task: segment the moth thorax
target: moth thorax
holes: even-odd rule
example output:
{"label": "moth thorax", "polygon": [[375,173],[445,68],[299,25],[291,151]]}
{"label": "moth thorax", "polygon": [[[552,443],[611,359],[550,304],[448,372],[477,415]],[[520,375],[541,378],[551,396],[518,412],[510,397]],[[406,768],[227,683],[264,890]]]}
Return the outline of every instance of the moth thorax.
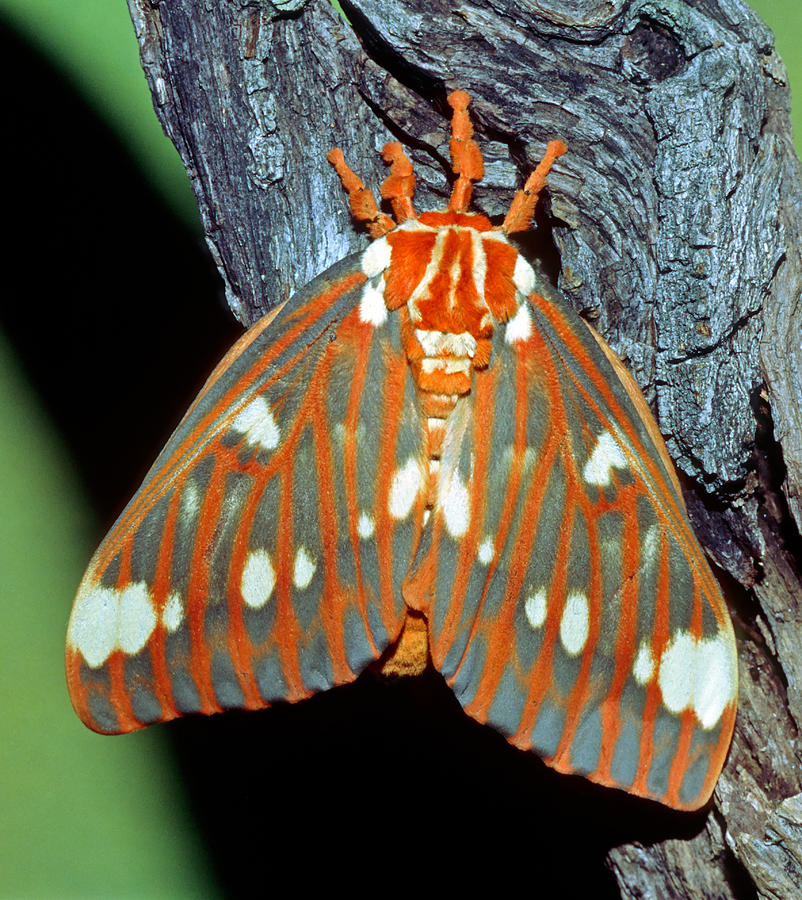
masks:
{"label": "moth thorax", "polygon": [[409,326],[405,334],[405,345],[416,381],[421,391],[458,396],[470,391],[472,368],[487,366],[490,354],[490,341],[496,323],[507,321],[517,308],[513,277],[517,253],[502,234],[450,222],[429,228],[418,223],[399,228],[386,238],[391,248],[391,264],[386,274],[386,299],[389,308],[406,305]]}

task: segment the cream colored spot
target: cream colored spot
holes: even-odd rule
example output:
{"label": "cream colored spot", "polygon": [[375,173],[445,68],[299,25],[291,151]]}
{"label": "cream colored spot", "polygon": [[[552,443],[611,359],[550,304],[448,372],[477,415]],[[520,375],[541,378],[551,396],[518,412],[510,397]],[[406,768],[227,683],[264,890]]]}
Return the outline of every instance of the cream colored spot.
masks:
{"label": "cream colored spot", "polygon": [[526,303],[522,303],[519,307],[515,315],[508,322],[505,329],[505,341],[510,344],[520,341],[525,341],[531,336],[533,329],[533,323],[532,318]]}
{"label": "cream colored spot", "polygon": [[304,547],[300,547],[296,554],[294,565],[293,580],[294,586],[300,590],[304,590],[309,586],[317,568],[317,562],[310,555]]}
{"label": "cream colored spot", "polygon": [[242,574],[240,587],[243,599],[247,606],[253,609],[260,609],[268,602],[276,584],[276,576],[269,552],[264,549],[256,549],[249,552]]}
{"label": "cream colored spot", "polygon": [[664,706],[672,713],[680,713],[688,707],[693,699],[696,659],[696,641],[690,633],[683,631],[677,631],[662,653],[658,674],[658,681]]}
{"label": "cream colored spot", "polygon": [[720,633],[717,637],[700,640],[697,645],[696,666],[693,695],[693,706],[695,714],[703,728],[710,729],[717,724],[728,704],[735,700],[737,693],[737,661],[733,645],[726,635]]}
{"label": "cream colored spot", "polygon": [[128,585],[121,593],[119,599],[119,617],[117,642],[120,648],[127,654],[132,655],[137,653],[144,648],[157,623],[157,618],[149,591],[145,583],[140,582]]}
{"label": "cream colored spot", "polygon": [[118,594],[116,590],[98,585],[90,586],[82,585],[75,600],[68,628],[68,640],[71,646],[80,652],[91,669],[102,665],[115,648],[117,639],[117,626],[119,610]]}
{"label": "cream colored spot", "polygon": [[640,645],[633,666],[633,675],[636,681],[639,685],[644,686],[652,679],[654,672],[654,659],[649,642],[647,640],[643,640]]}
{"label": "cream colored spot", "polygon": [[373,281],[367,281],[363,288],[360,303],[360,321],[378,327],[386,322],[388,315],[383,293],[385,284],[383,276],[375,285]]}
{"label": "cream colored spot", "polygon": [[476,339],[469,332],[451,333],[434,330],[416,329],[415,335],[426,357],[433,357],[447,355],[472,358],[475,354],[477,343]]}
{"label": "cream colored spot", "polygon": [[361,259],[361,267],[363,272],[368,278],[372,278],[384,271],[390,266],[391,258],[391,247],[385,236],[373,241],[364,252]]}
{"label": "cream colored spot", "polygon": [[467,229],[470,236],[472,247],[473,261],[472,274],[476,291],[481,298],[484,295],[487,272],[487,261],[483,243],[479,232],[472,229]]}
{"label": "cream colored spot", "polygon": [[200,509],[200,495],[197,486],[190,481],[188,481],[183,491],[181,498],[181,517],[185,519],[193,519]]}
{"label": "cream colored spot", "polygon": [[273,450],[278,446],[280,439],[280,431],[265,397],[257,396],[250,401],[239,413],[232,422],[232,429],[244,436],[247,443],[251,446],[266,450]]}
{"label": "cream colored spot", "polygon": [[149,591],[145,583],[137,582],[128,585],[122,591],[97,585],[82,586],[77,596],[68,627],[68,641],[71,647],[79,651],[91,668],[99,668],[117,648],[128,654],[136,654],[145,647],[156,625],[157,619]]}
{"label": "cream colored spot", "polygon": [[177,592],[170,592],[161,613],[162,623],[168,632],[172,634],[176,632],[180,626],[183,619],[184,613],[181,597]]}
{"label": "cream colored spot", "polygon": [[396,470],[391,483],[389,497],[389,510],[392,517],[397,520],[403,520],[409,515],[423,481],[420,465],[413,457],[409,457],[405,464]]}
{"label": "cream colored spot", "polygon": [[461,479],[459,473],[455,470],[445,485],[445,489],[438,499],[439,506],[442,510],[446,528],[451,537],[455,539],[460,538],[467,532],[470,520],[470,495],[467,487]]}
{"label": "cream colored spot", "polygon": [[586,482],[601,487],[609,486],[613,468],[622,469],[627,468],[627,460],[621,448],[608,431],[604,431],[600,434],[595,447],[583,470],[583,477]]}
{"label": "cream colored spot", "polygon": [[660,530],[659,525],[653,525],[648,528],[643,540],[641,553],[642,559],[644,563],[650,563],[655,560],[659,546]]}
{"label": "cream colored spot", "polygon": [[362,512],[357,524],[357,531],[360,538],[364,540],[369,539],[374,533],[375,527],[375,523],[372,517],[365,512]]}
{"label": "cream colored spot", "polygon": [[530,594],[527,598],[524,605],[525,614],[530,625],[535,630],[541,628],[545,621],[547,610],[547,600],[545,588],[541,587],[534,594]]}
{"label": "cream colored spot", "polygon": [[571,656],[577,656],[583,649],[589,633],[589,609],[587,597],[582,592],[573,592],[567,596],[560,625],[560,639],[566,652]]}
{"label": "cream colored spot", "polygon": [[488,565],[493,559],[495,551],[493,539],[490,535],[478,546],[478,560],[484,565]]}
{"label": "cream colored spot", "polygon": [[441,358],[427,358],[421,359],[421,370],[428,374],[439,371],[448,374],[453,374],[457,373],[468,374],[471,368],[471,363],[469,359],[464,359],[447,357]]}
{"label": "cream colored spot", "polygon": [[528,297],[534,290],[535,286],[535,274],[531,265],[519,254],[517,255],[513,274],[513,281],[517,289],[524,297]]}

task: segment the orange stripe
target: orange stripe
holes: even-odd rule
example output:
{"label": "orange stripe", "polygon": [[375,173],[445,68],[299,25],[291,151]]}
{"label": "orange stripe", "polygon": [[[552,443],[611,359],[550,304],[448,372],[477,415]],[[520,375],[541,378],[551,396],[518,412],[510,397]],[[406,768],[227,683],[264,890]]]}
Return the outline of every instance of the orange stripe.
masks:
{"label": "orange stripe", "polygon": [[[653,462],[653,455],[645,449],[624,410],[620,407],[606,382],[592,361],[572,329],[556,308],[545,302],[540,296],[532,294],[530,300],[551,323],[589,379],[604,398],[614,418],[606,416],[576,378],[566,369],[574,384],[602,421],[610,425],[613,421],[622,427],[637,453],[636,462],[641,464],[648,472],[657,488],[657,494],[650,494],[661,519],[674,536],[693,570],[706,588],[711,601],[711,606],[718,623],[724,625],[730,620],[717,583],[689,526],[685,512],[673,498],[671,489],[664,479],[661,467]],[[645,425],[648,431],[659,434],[656,424],[646,421]]]}
{"label": "orange stripe", "polygon": [[567,479],[569,490],[566,495],[570,497],[570,488],[576,492],[575,504],[584,514],[586,524],[590,556],[589,566],[591,579],[588,592],[589,618],[588,634],[582,649],[580,667],[573,687],[566,701],[566,715],[561,738],[552,760],[552,765],[559,769],[571,769],[570,753],[580,714],[584,710],[589,686],[590,671],[598,644],[602,614],[601,603],[600,559],[595,518],[594,512],[583,491],[577,487],[576,475],[565,453],[565,464],[569,472]]}
{"label": "orange stripe", "polygon": [[[673,515],[673,530],[678,532],[677,536],[691,537],[691,543],[696,543],[689,533],[684,512],[673,499],[671,488],[666,484],[660,467],[654,464],[651,453],[646,451],[626,411],[621,408],[604,377],[600,372],[569,324],[557,309],[537,295],[532,295],[530,299],[553,327],[587,377],[608,405],[612,418],[606,415],[567,367],[565,371],[588,404],[603,422],[609,425],[616,424],[621,427],[638,453],[637,461],[647,469],[653,481],[660,490],[655,499],[664,501]],[[694,552],[687,554],[690,558],[701,555],[696,546]]]}
{"label": "orange stripe", "polygon": [[[432,656],[436,665],[441,664],[449,648],[455,641],[465,608],[466,593],[475,561],[476,549],[480,542],[486,506],[486,493],[487,473],[490,450],[486,436],[492,432],[495,411],[493,401],[498,374],[493,368],[477,375],[475,386],[475,399],[473,408],[471,442],[473,449],[473,474],[469,482],[470,510],[468,529],[459,541],[459,554],[453,587],[449,599],[449,606],[439,638],[432,648]],[[472,636],[477,627],[475,618],[470,626]],[[443,597],[438,602],[446,602]]]}
{"label": "orange stripe", "polygon": [[89,706],[88,690],[82,681],[80,674],[82,659],[80,651],[72,649],[68,643],[65,658],[65,666],[69,695],[74,709],[81,721],[94,731],[100,731],[99,727],[90,713]]}
{"label": "orange stripe", "polygon": [[404,357],[394,355],[388,347],[385,353],[386,377],[382,387],[383,409],[384,413],[381,424],[378,453],[379,462],[374,507],[374,520],[376,524],[376,541],[379,564],[380,601],[382,605],[382,616],[387,633],[392,637],[399,633],[401,623],[393,599],[400,586],[393,583],[395,525],[389,512],[390,485],[397,457],[397,443],[403,406],[404,391],[408,370]]}
{"label": "orange stripe", "polygon": [[223,711],[213,692],[210,665],[210,652],[205,633],[205,620],[208,603],[208,576],[214,533],[219,521],[224,492],[226,469],[217,458],[215,462],[198,516],[198,525],[195,535],[186,593],[186,615],[190,641],[190,654],[189,667],[201,701],[201,711],[207,714]]}
{"label": "orange stripe", "polygon": [[143,727],[143,723],[138,720],[133,712],[129,696],[125,687],[124,672],[124,661],[125,655],[121,649],[114,649],[103,666],[108,672],[110,681],[109,698],[117,716],[119,725],[119,732],[129,732]]}
{"label": "orange stripe", "polygon": [[[673,806],[682,806],[679,795],[683,778],[687,770],[689,762],[688,756],[694,731],[698,724],[695,716],[689,708],[680,714],[681,728],[674,759],[669,774],[666,802]],[[693,611],[689,631],[696,641],[701,637],[702,629],[702,611],[698,586],[694,578],[694,590]]]}
{"label": "orange stripe", "polygon": [[[491,582],[498,569],[500,560],[507,546],[507,541],[519,503],[523,506],[524,499],[520,496],[523,460],[527,445],[526,430],[528,411],[525,399],[528,395],[527,382],[529,374],[523,360],[519,356],[516,360],[515,407],[515,429],[509,481],[504,497],[499,499],[502,505],[497,532],[493,537],[497,551],[490,562],[481,599],[471,630],[470,643],[479,627],[481,614]],[[480,721],[485,721],[514,645],[516,602],[502,603],[494,620],[485,625],[488,631],[486,642],[487,652],[477,692],[467,711]],[[516,546],[513,542],[509,548],[508,580],[506,587],[506,598],[518,599],[526,570],[526,564],[516,566]],[[497,499],[488,495],[486,481],[484,486],[477,485],[475,490],[484,497],[486,507]],[[483,433],[488,444],[492,426],[488,425]]]}
{"label": "orange stripe", "polygon": [[[528,674],[529,688],[519,729],[510,741],[527,750],[531,747],[531,733],[537,718],[542,700],[551,682],[551,671],[553,663],[553,649],[559,628],[564,602],[567,551],[567,547],[564,541],[559,547],[553,568],[549,595],[547,599],[547,616],[543,627],[541,647],[536,661]],[[523,520],[534,524],[527,536],[526,553],[530,555],[537,535],[537,526],[548,481],[548,474],[556,459],[557,439],[552,435],[544,448],[541,464],[533,475],[527,498]],[[571,527],[570,511],[567,507],[561,528],[565,530]],[[554,600],[562,595],[563,604],[555,611]]]}
{"label": "orange stripe", "polygon": [[[129,696],[125,686],[124,671],[124,659],[126,655],[119,649],[114,649],[102,667],[108,671],[110,680],[109,697],[117,715],[121,732],[127,732],[140,728],[143,724],[134,715]],[[120,569],[116,583],[116,590],[121,591],[131,583],[131,576],[130,569],[132,548],[134,535],[132,534],[123,548]]]}
{"label": "orange stripe", "polygon": [[623,570],[621,580],[623,586],[618,627],[618,634],[615,649],[615,667],[610,686],[604,700],[600,702],[602,725],[602,747],[599,762],[594,776],[604,783],[612,783],[610,772],[616,746],[621,729],[620,710],[621,695],[630,675],[635,654],[635,640],[637,628],[639,576],[638,563],[640,543],[639,528],[634,492],[628,491],[622,494],[624,519],[621,561]]}
{"label": "orange stripe", "polygon": [[689,804],[689,808],[693,809],[707,801],[715,787],[724,764],[730,745],[737,712],[737,705],[733,702],[725,708],[722,718],[721,730],[717,744],[710,756],[710,766],[703,787],[695,803]]}
{"label": "orange stripe", "polygon": [[[280,656],[282,669],[288,690],[287,700],[294,701],[306,698],[311,693],[305,688],[301,675],[299,657],[300,653],[299,642],[301,634],[292,603],[291,590],[294,551],[292,491],[291,470],[283,469],[280,476],[281,481],[278,517],[276,560],[277,582],[277,606],[275,624],[275,640]],[[287,445],[287,452],[290,457],[294,456],[295,445],[295,441],[291,446]]]}
{"label": "orange stripe", "polygon": [[[636,777],[631,788],[632,792],[647,796],[651,795],[647,788],[649,770],[654,758],[654,731],[657,713],[662,701],[657,670],[646,688],[646,696],[642,718],[643,728],[640,744],[640,751]],[[655,619],[653,631],[653,656],[655,660],[660,660],[668,641],[670,597],[668,592],[669,588],[667,545],[667,539],[661,531],[660,571],[658,578],[657,595],[655,599]]]}
{"label": "orange stripe", "polygon": [[330,375],[332,360],[330,354],[316,374],[321,384],[312,386],[310,392],[316,399],[313,407],[310,411],[310,419],[313,431],[313,442],[317,471],[318,534],[323,557],[323,588],[319,603],[321,609],[320,624],[326,636],[335,685],[353,680],[354,674],[347,662],[344,642],[345,620],[345,593],[339,579],[337,568],[340,526],[334,502],[332,449],[329,437],[330,429],[324,399],[327,379]]}
{"label": "orange stripe", "polygon": [[668,787],[665,795],[664,802],[673,807],[680,808],[685,804],[680,800],[679,793],[683,779],[687,771],[689,762],[689,752],[694,731],[698,723],[692,710],[686,709],[679,714],[680,726],[680,733],[668,777]]}
{"label": "orange stripe", "polygon": [[[354,322],[355,335],[343,338],[347,348],[354,356],[353,379],[344,421],[343,472],[344,481],[343,490],[346,504],[347,528],[354,556],[354,561],[358,608],[363,621],[366,625],[366,636],[375,655],[379,656],[368,621],[367,598],[363,581],[358,528],[358,520],[360,513],[358,502],[357,473],[357,446],[356,441],[360,404],[365,384],[372,340],[358,339]],[[337,423],[328,423],[330,429],[334,428]],[[381,465],[381,461],[377,459],[377,472]]]}
{"label": "orange stripe", "polygon": [[[253,669],[254,646],[244,622],[244,603],[241,593],[241,584],[248,546],[248,538],[258,505],[267,480],[260,477],[265,469],[252,459],[246,469],[246,474],[254,476],[248,496],[243,504],[233,539],[227,579],[228,650],[243,696],[246,708],[254,710],[270,706],[259,693]],[[231,469],[235,470],[235,459],[230,459]]]}
{"label": "orange stripe", "polygon": [[170,585],[169,574],[173,548],[174,535],[179,505],[180,495],[177,489],[173,494],[168,509],[159,549],[153,584],[152,601],[158,616],[158,621],[149,642],[149,649],[153,671],[155,692],[162,706],[163,713],[162,721],[173,719],[179,715],[175,705],[169,669],[166,658],[166,631],[161,619]]}
{"label": "orange stripe", "polygon": [[[127,511],[101,545],[92,563],[92,572],[102,572],[116,553],[120,543],[180,475],[182,469],[194,461],[203,447],[198,447],[201,436],[216,421],[220,409],[227,409],[235,403],[284,350],[315,322],[338,297],[367,279],[362,272],[354,272],[322,294],[318,295],[287,317],[287,322],[300,319],[293,327],[278,336],[269,349],[241,379],[232,385],[218,403],[194,428],[170,459],[154,477],[147,490],[138,492]],[[246,348],[270,324],[261,319],[234,347]],[[218,423],[214,433],[207,438],[206,446],[224,429],[240,409],[232,408],[228,417]],[[297,356],[269,378],[265,386],[276,382],[295,361]],[[221,363],[212,375],[212,383],[219,381],[224,373]],[[192,414],[198,402],[198,397],[182,421]],[[225,358],[231,363],[235,357],[232,349]],[[200,396],[207,392],[211,385],[208,381]],[[258,333],[248,337],[255,328]]]}

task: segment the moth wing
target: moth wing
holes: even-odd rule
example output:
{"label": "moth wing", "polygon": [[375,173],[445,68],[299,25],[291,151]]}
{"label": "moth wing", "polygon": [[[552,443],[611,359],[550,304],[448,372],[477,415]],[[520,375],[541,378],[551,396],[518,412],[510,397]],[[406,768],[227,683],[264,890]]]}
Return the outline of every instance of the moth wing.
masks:
{"label": "moth wing", "polygon": [[77,712],[88,726],[101,732],[123,732],[188,713],[264,707],[280,700],[294,701],[352,679],[398,637],[404,615],[400,586],[419,536],[425,499],[425,433],[401,342],[398,317],[385,315],[379,277],[367,279],[356,255],[335,266],[249,330],[221,362],[93,558],[78,591],[69,623],[66,659],[69,690]]}
{"label": "moth wing", "polygon": [[427,608],[432,658],[471,717],[494,726],[518,747],[535,751],[553,767],[680,808],[696,808],[707,800],[723,765],[735,717],[737,666],[734,638],[725,603],[689,525],[676,477],[647,405],[610,350],[604,353],[586,325],[564,302],[532,294],[515,319],[495,330],[490,367],[476,374],[474,392],[458,402],[445,437],[435,506],[405,589],[410,603]]}

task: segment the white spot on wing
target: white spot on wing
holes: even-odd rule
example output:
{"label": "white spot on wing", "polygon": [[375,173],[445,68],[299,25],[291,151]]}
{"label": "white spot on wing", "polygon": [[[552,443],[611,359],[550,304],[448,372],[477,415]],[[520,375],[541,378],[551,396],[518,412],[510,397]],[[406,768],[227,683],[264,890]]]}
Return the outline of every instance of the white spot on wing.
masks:
{"label": "white spot on wing", "polygon": [[68,630],[68,640],[71,646],[79,651],[91,668],[97,668],[102,665],[115,648],[117,640],[117,627],[119,611],[118,594],[116,590],[98,585],[84,587],[82,584],[77,595],[70,619]]}
{"label": "white spot on wing", "polygon": [[726,706],[735,699],[737,692],[737,663],[732,645],[724,634],[720,634],[713,638],[703,639],[697,643],[696,666],[693,695],[693,705],[694,711],[702,727],[706,729],[714,727],[721,717]]}
{"label": "white spot on wing", "polygon": [[280,439],[280,431],[268,403],[264,397],[258,396],[250,401],[239,413],[232,422],[232,428],[237,432],[243,435],[250,446],[259,447],[264,450],[273,450],[278,446]]}
{"label": "white spot on wing", "polygon": [[293,577],[293,582],[296,588],[303,590],[309,586],[317,568],[317,563],[302,545],[298,550],[295,557]]}
{"label": "white spot on wing", "polygon": [[447,531],[453,539],[462,537],[467,532],[470,520],[470,495],[467,487],[461,479],[459,473],[455,470],[444,486],[444,489],[438,498],[439,505],[442,510]]}
{"label": "white spot on wing", "polygon": [[144,648],[157,623],[157,619],[150,594],[146,584],[142,582],[129,584],[119,595],[119,617],[117,642],[120,648],[127,654],[132,655],[137,653]]}
{"label": "white spot on wing", "polygon": [[517,289],[524,297],[528,297],[534,290],[535,286],[535,275],[532,266],[519,254],[517,255],[513,274],[513,281]]}
{"label": "white spot on wing", "polygon": [[122,590],[93,585],[82,586],[76,598],[68,629],[68,641],[71,647],[79,651],[91,668],[99,668],[117,648],[128,654],[138,653],[145,646],[158,622],[149,590],[144,582],[136,582],[128,585]]}
{"label": "white spot on wing", "polygon": [[389,267],[391,260],[391,248],[385,236],[373,241],[362,254],[361,263],[362,270],[368,278],[372,278],[384,271]]}
{"label": "white spot on wing", "polygon": [[586,482],[601,487],[605,487],[609,485],[613,468],[622,469],[627,468],[627,460],[621,448],[608,431],[603,431],[599,436],[595,447],[583,470],[583,477]]}
{"label": "white spot on wing", "polygon": [[487,565],[492,561],[494,554],[494,544],[492,536],[488,536],[478,547],[478,559],[483,565]]}
{"label": "white spot on wing", "polygon": [[648,528],[643,540],[641,554],[643,563],[650,563],[654,561],[656,556],[659,545],[660,529],[658,525],[654,524]]}
{"label": "white spot on wing", "polygon": [[170,592],[161,613],[162,623],[168,632],[172,634],[176,632],[180,626],[183,619],[184,612],[181,597],[177,592]]}
{"label": "white spot on wing", "polygon": [[732,642],[723,632],[713,637],[696,640],[689,632],[677,631],[662,654],[658,678],[663,703],[670,712],[678,714],[691,707],[702,728],[711,729],[718,723],[727,705],[733,702],[737,694],[737,662]]}
{"label": "white spot on wing", "polygon": [[644,686],[652,679],[654,672],[654,659],[649,642],[647,640],[643,640],[640,645],[633,666],[633,675],[636,681],[639,685]]}
{"label": "white spot on wing", "polygon": [[534,594],[530,594],[527,598],[524,605],[525,614],[530,625],[535,630],[539,629],[545,621],[547,612],[546,589],[541,587]]}
{"label": "white spot on wing", "polygon": [[680,713],[688,707],[692,700],[695,679],[696,649],[696,640],[689,632],[677,631],[662,653],[658,674],[658,681],[664,706],[672,713]]}
{"label": "white spot on wing", "polygon": [[188,480],[181,496],[181,517],[187,519],[192,519],[198,512],[200,508],[200,495],[197,486]]}
{"label": "white spot on wing", "polygon": [[588,637],[589,625],[589,609],[587,597],[582,592],[573,592],[567,596],[560,625],[560,639],[566,652],[571,656],[577,656],[582,650]]}
{"label": "white spot on wing", "polygon": [[392,517],[397,520],[405,519],[409,515],[423,481],[421,469],[414,457],[410,457],[403,466],[396,470],[392,479],[389,496],[389,510]]}
{"label": "white spot on wing", "polygon": [[276,581],[275,571],[268,551],[264,549],[251,550],[248,556],[243,570],[240,587],[243,599],[247,606],[253,609],[260,609],[267,603],[275,587]]}
{"label": "white spot on wing", "polygon": [[374,533],[375,527],[375,523],[372,517],[365,512],[362,512],[357,524],[357,531],[360,538],[364,540],[369,539]]}
{"label": "white spot on wing", "polygon": [[360,303],[360,320],[376,327],[381,326],[387,319],[388,315],[383,293],[385,282],[383,276],[376,284],[371,280],[365,283],[362,292]]}
{"label": "white spot on wing", "polygon": [[526,303],[522,303],[518,308],[517,312],[507,323],[505,329],[505,339],[508,344],[526,340],[531,336],[533,328],[532,318]]}

